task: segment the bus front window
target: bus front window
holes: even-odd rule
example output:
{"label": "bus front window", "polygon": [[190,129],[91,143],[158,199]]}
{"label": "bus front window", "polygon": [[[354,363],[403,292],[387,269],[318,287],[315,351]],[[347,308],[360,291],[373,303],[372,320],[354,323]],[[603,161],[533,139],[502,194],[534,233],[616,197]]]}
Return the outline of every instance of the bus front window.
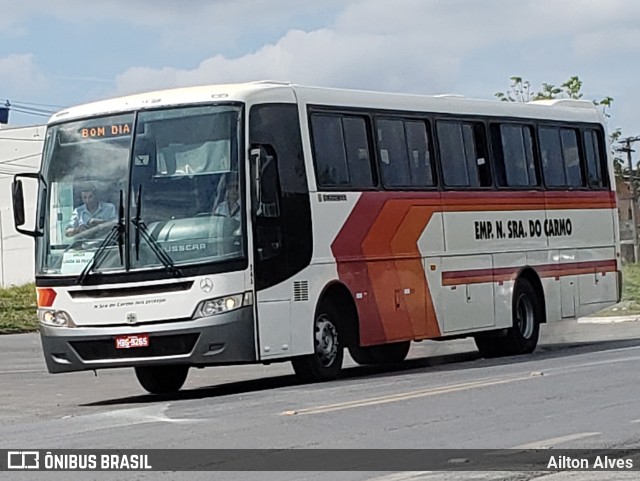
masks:
{"label": "bus front window", "polygon": [[240,106],[207,106],[143,112],[139,114],[135,136],[131,186],[132,192],[132,247],[131,268],[159,267],[168,262],[178,266],[196,263],[217,262],[235,259],[244,255],[244,245],[242,223],[244,217],[242,201],[237,188],[239,184],[239,150],[238,131],[240,119]]}
{"label": "bus front window", "polygon": [[110,234],[116,223],[120,202],[121,192],[126,192],[127,175],[134,116],[130,114],[55,125],[49,128],[45,149],[43,171],[47,186],[47,197],[46,212],[47,226],[43,244],[44,248],[38,267],[39,274],[55,274],[70,275],[79,274],[92,260],[99,246],[105,242],[105,257],[99,268],[104,271],[124,269],[124,264],[117,250],[117,239],[110,239]]}
{"label": "bus front window", "polygon": [[38,272],[42,275],[79,275],[90,263],[89,270],[105,274],[122,271],[185,266],[234,260],[244,256],[244,204],[242,199],[239,133],[241,106],[217,105],[147,111],[60,124],[49,128],[42,172],[46,181],[45,236],[40,242]]}

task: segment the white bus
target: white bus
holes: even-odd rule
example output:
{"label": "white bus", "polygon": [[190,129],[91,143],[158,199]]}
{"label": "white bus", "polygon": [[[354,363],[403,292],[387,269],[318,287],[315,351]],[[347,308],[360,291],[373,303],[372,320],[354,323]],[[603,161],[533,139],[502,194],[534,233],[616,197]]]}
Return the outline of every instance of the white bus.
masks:
{"label": "white bus", "polygon": [[620,256],[613,174],[602,115],[590,102],[562,100],[523,104],[305,87],[277,82],[206,86],[147,93],[70,108],[50,118],[41,169],[36,176],[39,192],[37,212],[25,212],[34,222],[25,222],[22,175],[14,181],[14,212],[18,231],[35,237],[39,327],[47,366],[51,373],[133,366],[141,385],[152,394],[180,390],[191,367],[290,360],[298,376],[305,381],[333,380],[340,374],[345,347],[359,364],[401,362],[413,341],[473,336],[483,356],[530,353],[536,348],[540,323],[585,315],[620,300]]}

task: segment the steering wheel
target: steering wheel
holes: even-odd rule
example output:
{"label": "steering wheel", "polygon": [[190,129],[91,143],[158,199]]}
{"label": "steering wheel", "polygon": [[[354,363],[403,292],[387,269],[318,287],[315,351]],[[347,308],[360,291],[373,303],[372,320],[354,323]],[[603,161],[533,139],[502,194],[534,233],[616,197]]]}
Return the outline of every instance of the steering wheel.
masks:
{"label": "steering wheel", "polygon": [[107,235],[107,234],[116,223],[116,221],[106,221],[90,228],[77,234],[72,237],[72,242],[63,252],[67,252],[71,250],[76,250],[80,245],[82,246],[81,250],[85,250],[98,247]]}

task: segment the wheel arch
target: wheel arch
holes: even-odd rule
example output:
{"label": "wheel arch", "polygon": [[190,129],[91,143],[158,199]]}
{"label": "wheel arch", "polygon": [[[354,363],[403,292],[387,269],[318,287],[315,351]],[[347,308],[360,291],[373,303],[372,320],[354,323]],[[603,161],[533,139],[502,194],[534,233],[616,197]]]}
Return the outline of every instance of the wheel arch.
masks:
{"label": "wheel arch", "polygon": [[514,293],[515,291],[515,287],[520,279],[526,279],[534,289],[538,297],[539,302],[541,302],[541,323],[547,323],[546,298],[543,286],[539,276],[535,269],[530,266],[526,266],[517,275],[514,285]]}
{"label": "wheel arch", "polygon": [[324,287],[319,296],[316,306],[316,312],[314,317],[317,317],[318,308],[322,302],[329,301],[333,303],[340,310],[340,316],[338,320],[338,329],[343,342],[344,347],[354,346],[359,346],[359,318],[356,304],[353,295],[347,286],[339,281],[332,281]]}

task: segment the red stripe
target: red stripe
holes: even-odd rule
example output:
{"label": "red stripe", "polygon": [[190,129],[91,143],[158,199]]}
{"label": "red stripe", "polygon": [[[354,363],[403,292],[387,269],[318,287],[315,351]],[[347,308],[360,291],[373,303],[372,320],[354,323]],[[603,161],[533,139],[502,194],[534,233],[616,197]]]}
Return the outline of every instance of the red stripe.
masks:
{"label": "red stripe", "polygon": [[[520,269],[519,267],[511,267],[507,268],[483,269],[475,269],[455,271],[447,271],[442,273],[442,285],[446,286],[503,281],[515,278]],[[581,262],[532,266],[541,277],[559,277],[582,274],[604,272],[615,272],[617,269],[617,264],[615,260],[605,260],[601,261],[589,261]]]}

